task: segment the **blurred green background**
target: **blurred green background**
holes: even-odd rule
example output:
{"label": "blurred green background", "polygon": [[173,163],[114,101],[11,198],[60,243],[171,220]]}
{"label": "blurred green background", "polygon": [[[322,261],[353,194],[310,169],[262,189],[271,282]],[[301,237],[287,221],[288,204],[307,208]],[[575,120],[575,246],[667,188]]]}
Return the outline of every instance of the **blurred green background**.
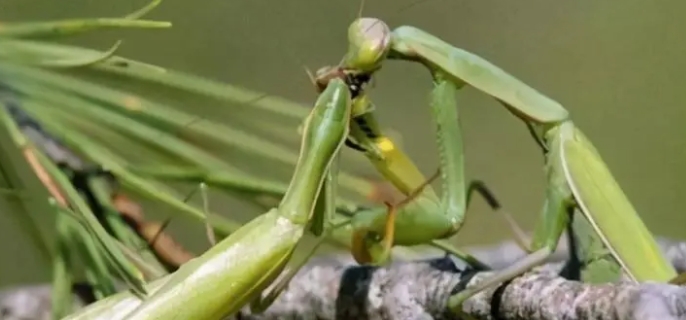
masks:
{"label": "blurred green background", "polygon": [[[674,0],[652,1],[473,1],[417,0],[379,1],[367,0],[363,15],[383,18],[392,27],[407,23],[426,30],[455,45],[481,55],[569,108],[577,125],[590,137],[651,230],[663,236],[685,238],[686,217],[682,209],[686,202],[686,128],[683,123],[686,116],[686,43],[684,36],[686,2]],[[360,2],[347,0],[311,1],[296,0],[166,1],[146,18],[174,22],[172,29],[109,31],[72,39],[68,42],[105,50],[115,39],[125,39],[119,55],[189,72],[294,100],[309,105],[316,97],[302,66],[312,69],[339,61],[346,48],[346,31],[349,23],[356,17]],[[472,89],[465,89],[461,99],[462,123],[466,138],[468,176],[486,181],[523,226],[532,229],[542,204],[544,185],[541,154],[522,124],[492,99]],[[392,62],[379,74],[373,94],[384,126],[402,134],[402,145],[429,176],[438,166],[427,104],[430,85],[428,73],[418,65]],[[122,15],[143,6],[145,1],[71,0],[67,1],[0,0],[0,22]],[[32,253],[21,246],[21,235],[0,214],[0,238],[2,242],[2,264],[16,273],[0,273],[0,284],[49,280],[49,266],[37,266]],[[475,200],[466,225],[456,240],[459,245],[496,242],[511,237],[503,220],[486,208],[481,200]],[[191,111],[230,122],[234,113],[220,110],[209,102],[171,96]],[[194,248],[206,248],[201,228],[194,225],[172,222],[172,229]],[[238,204],[213,200],[214,210],[233,217],[248,209]],[[354,172],[371,175],[371,167],[365,164]],[[288,178],[287,172],[280,172],[280,178]],[[293,136],[297,124],[291,124]]]}

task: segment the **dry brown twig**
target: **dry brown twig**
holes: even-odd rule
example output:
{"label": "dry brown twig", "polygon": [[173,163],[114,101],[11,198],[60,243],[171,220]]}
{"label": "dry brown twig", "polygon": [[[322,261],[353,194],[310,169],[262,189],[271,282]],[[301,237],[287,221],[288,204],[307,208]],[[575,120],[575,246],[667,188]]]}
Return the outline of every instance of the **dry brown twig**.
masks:
{"label": "dry brown twig", "polygon": [[154,221],[150,221],[145,219],[142,208],[128,197],[120,192],[113,193],[113,203],[118,212],[129,221],[136,233],[148,243],[158,258],[162,260],[165,264],[177,268],[196,256],[187,250],[180,244],[173,239],[173,237],[164,231],[165,224]]}

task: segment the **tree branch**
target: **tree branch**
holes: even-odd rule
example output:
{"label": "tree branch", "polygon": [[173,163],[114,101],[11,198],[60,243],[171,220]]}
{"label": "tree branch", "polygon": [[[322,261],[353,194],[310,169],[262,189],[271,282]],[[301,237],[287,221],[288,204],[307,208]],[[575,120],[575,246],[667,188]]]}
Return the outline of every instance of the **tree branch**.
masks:
{"label": "tree branch", "polygon": [[[379,268],[356,265],[346,254],[314,258],[294,277],[289,286],[265,313],[253,316],[247,308],[233,319],[433,319],[459,319],[447,312],[446,304],[450,293],[469,272],[459,268],[460,263],[446,256],[424,260],[396,262],[387,267]],[[563,264],[559,262],[550,262],[498,288],[483,292],[466,301],[464,310],[475,319],[533,320],[574,319],[624,319],[649,320],[686,319],[686,288],[671,285],[650,283],[634,284],[629,282],[595,285],[566,280],[557,275]],[[0,319],[33,320],[49,319],[50,286],[46,285],[18,287],[0,291]],[[513,262],[522,256],[521,250],[511,241],[499,245],[468,250],[490,264],[502,266]],[[662,249],[678,270],[683,271],[686,264],[686,243],[659,238]],[[492,272],[478,272],[468,280],[467,287],[475,286]],[[566,247],[563,243],[554,258],[564,260]],[[74,295],[75,305],[80,303],[79,297]]]}

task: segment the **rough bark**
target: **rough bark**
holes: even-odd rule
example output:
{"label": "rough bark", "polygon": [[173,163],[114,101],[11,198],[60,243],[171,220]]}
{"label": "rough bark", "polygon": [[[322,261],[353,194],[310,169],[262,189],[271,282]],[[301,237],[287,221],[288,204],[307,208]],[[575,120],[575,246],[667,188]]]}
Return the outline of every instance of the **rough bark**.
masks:
{"label": "rough bark", "polygon": [[[247,309],[232,319],[459,319],[447,311],[446,304],[451,291],[457,286],[466,274],[452,258],[443,256],[418,261],[399,261],[387,267],[377,268],[357,265],[345,255],[314,258],[298,273],[289,286],[266,312],[258,315],[251,315]],[[557,275],[563,263],[551,262],[502,286],[478,294],[465,302],[465,311],[475,319],[528,319],[533,320],[572,319],[634,319],[638,320],[661,319],[686,319],[686,288],[671,285],[651,283],[635,284],[627,282],[611,284],[593,285],[567,280]],[[50,285],[10,288],[0,292],[0,319],[27,320],[49,319],[50,303]],[[522,251],[510,241],[499,245],[468,250],[490,264],[498,266],[506,265],[521,257]],[[686,266],[686,243],[659,238],[663,250],[679,271],[684,271]],[[475,286],[492,272],[478,272],[468,279],[467,287]],[[554,258],[564,259],[565,245]],[[76,294],[73,299],[76,306],[82,304]]]}

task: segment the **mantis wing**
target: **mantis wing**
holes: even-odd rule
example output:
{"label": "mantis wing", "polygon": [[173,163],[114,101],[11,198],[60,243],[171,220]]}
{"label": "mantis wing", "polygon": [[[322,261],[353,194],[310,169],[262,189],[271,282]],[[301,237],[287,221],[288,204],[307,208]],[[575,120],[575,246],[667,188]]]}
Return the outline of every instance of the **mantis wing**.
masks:
{"label": "mantis wing", "polygon": [[586,217],[606,246],[612,253],[619,263],[630,275],[635,281],[655,281],[665,283],[677,276],[676,272],[663,255],[653,237],[617,183],[593,146],[580,131],[575,130],[574,139],[569,139],[563,142],[563,150],[562,154],[566,178],[574,194],[576,201]]}

